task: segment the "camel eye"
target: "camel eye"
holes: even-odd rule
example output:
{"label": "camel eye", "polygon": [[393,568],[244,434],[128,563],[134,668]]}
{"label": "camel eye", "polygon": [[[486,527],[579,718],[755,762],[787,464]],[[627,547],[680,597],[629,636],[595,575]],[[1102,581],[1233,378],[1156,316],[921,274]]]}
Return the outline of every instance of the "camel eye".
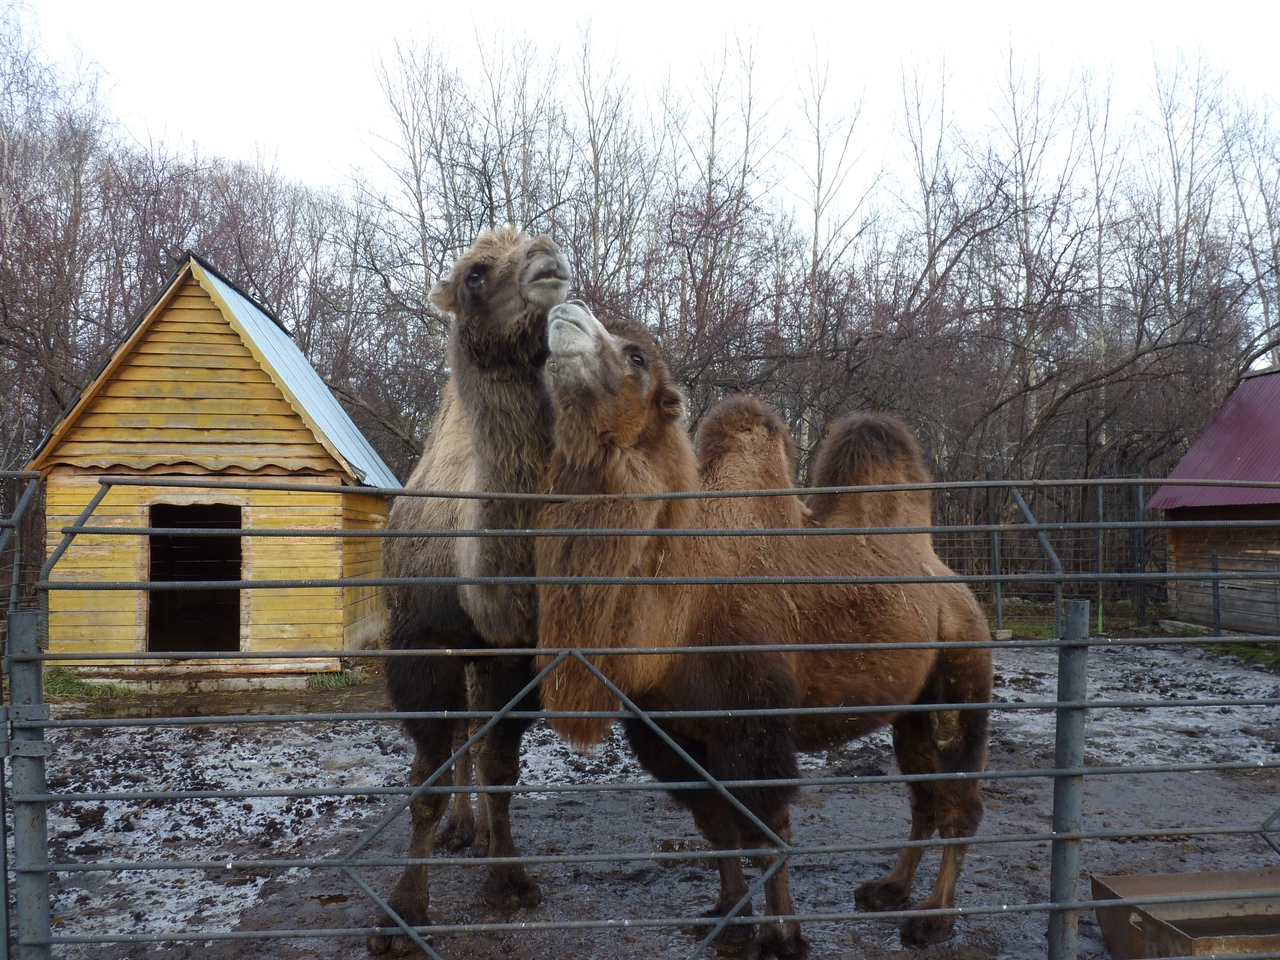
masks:
{"label": "camel eye", "polygon": [[640,369],[644,369],[647,365],[646,359],[642,351],[638,348],[632,347],[627,352],[628,358],[632,365]]}
{"label": "camel eye", "polygon": [[468,289],[477,289],[483,284],[485,277],[485,268],[477,266],[470,269],[464,279],[464,283]]}

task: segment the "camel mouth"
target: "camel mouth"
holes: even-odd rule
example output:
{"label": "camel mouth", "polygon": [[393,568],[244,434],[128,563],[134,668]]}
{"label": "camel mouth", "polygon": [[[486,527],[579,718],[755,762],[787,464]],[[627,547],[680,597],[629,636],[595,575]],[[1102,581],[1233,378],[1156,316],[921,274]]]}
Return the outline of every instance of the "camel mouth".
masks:
{"label": "camel mouth", "polygon": [[555,306],[548,312],[548,345],[552,358],[565,359],[579,357],[596,352],[596,329],[598,322],[585,305],[577,301],[568,301]]}
{"label": "camel mouth", "polygon": [[564,301],[569,291],[570,275],[568,263],[562,254],[540,256],[527,269],[521,285],[525,290],[526,298],[535,305],[548,309]]}

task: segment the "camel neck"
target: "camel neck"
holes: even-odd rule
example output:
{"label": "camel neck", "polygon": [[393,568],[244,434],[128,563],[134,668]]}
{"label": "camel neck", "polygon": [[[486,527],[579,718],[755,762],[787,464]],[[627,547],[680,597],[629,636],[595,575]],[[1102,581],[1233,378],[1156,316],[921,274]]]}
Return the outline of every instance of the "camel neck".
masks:
{"label": "camel neck", "polygon": [[549,394],[542,369],[508,365],[498,368],[482,369],[469,362],[469,358],[457,351],[454,374],[459,400],[465,416],[476,456],[477,480],[482,488],[512,492],[541,492],[545,487],[546,467],[550,459],[553,419]]}

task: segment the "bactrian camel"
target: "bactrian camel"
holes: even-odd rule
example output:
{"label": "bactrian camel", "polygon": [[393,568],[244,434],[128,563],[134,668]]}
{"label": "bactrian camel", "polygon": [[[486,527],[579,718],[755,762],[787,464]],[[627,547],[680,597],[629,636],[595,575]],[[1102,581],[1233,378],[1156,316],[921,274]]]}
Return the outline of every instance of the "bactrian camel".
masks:
{"label": "bactrian camel", "polygon": [[[538,542],[536,570],[540,576],[715,577],[765,573],[777,577],[922,578],[923,582],[750,585],[544,585],[539,588],[539,646],[543,649],[659,648],[655,655],[591,655],[587,658],[630,700],[647,710],[851,707],[858,711],[664,720],[661,726],[700,766],[720,780],[786,780],[796,777],[795,750],[822,750],[890,724],[899,765],[904,774],[978,773],[985,765],[991,668],[988,648],[946,644],[989,639],[985,618],[966,589],[930,579],[946,572],[924,534],[716,537],[714,530],[783,527],[813,522],[807,505],[793,497],[641,500],[630,495],[718,489],[766,489],[794,487],[793,444],[779,417],[758,401],[737,398],[709,414],[699,433],[700,462],[683,424],[683,401],[651,336],[639,325],[611,321],[607,329],[581,304],[567,302],[549,313],[549,345],[556,421],[550,478],[553,493],[617,495],[605,499],[550,505],[540,518],[544,529],[628,528],[650,531],[643,536],[547,536]],[[675,791],[714,850],[761,848],[772,835],[788,843],[793,784],[733,790],[768,830],[763,832],[714,790]],[[981,818],[981,800],[975,779],[911,784],[912,840],[972,837]],[[580,663],[561,661],[541,683],[544,708],[557,711],[617,711],[618,699]],[[891,909],[907,905],[920,847],[905,848],[892,872],[860,886],[855,899],[866,909]],[[689,766],[640,720],[623,724],[640,761],[661,781],[697,780]],[[946,845],[936,884],[920,909],[951,908],[965,847]],[[786,957],[803,955],[807,946],[796,922],[784,921],[760,930],[760,952]],[[735,908],[747,890],[740,859],[721,856],[718,914]],[[604,718],[553,719],[556,731],[580,748],[599,742],[610,723]],[[902,923],[902,939],[915,945],[949,937],[953,917],[915,916]],[[793,914],[785,865],[765,884],[767,914]],[[814,499],[818,522],[844,524],[847,494]],[[682,654],[681,647],[786,645],[788,650]],[[837,430],[823,448],[829,452],[855,442]],[[664,530],[708,529],[706,536],[668,535]]]}
{"label": "bactrian camel", "polygon": [[[430,293],[434,305],[453,316],[448,357],[453,376],[444,389],[431,437],[406,486],[416,489],[525,493],[543,491],[550,452],[552,415],[545,374],[547,311],[566,297],[570,280],[568,263],[550,237],[532,238],[511,227],[483,233]],[[530,650],[536,644],[537,598],[533,587],[490,585],[468,586],[401,586],[390,591],[389,646],[394,649],[503,649],[513,653],[503,657],[398,657],[387,660],[388,685],[396,710],[417,712],[501,709],[532,679]],[[390,539],[385,564],[393,577],[530,575],[533,571],[533,546],[527,538],[423,538]],[[532,504],[505,500],[400,497],[393,506],[388,523],[394,529],[483,529],[528,528],[534,521]],[[520,742],[529,720],[503,719],[480,742],[474,764],[481,785],[511,785],[518,780]],[[416,749],[408,780],[416,787],[447,763],[460,734],[457,721],[411,718],[404,723]],[[539,886],[518,863],[489,865],[482,893],[486,902],[503,910],[540,903]],[[388,902],[412,926],[429,924],[428,868],[420,862],[406,867]],[[429,858],[447,800],[445,793],[424,793],[412,801],[410,857]],[[516,856],[509,815],[509,793],[488,794],[487,854],[494,857]],[[369,947],[379,953],[393,946],[388,938],[373,938]],[[519,710],[537,710],[535,692],[518,703]],[[434,781],[442,787],[452,785],[451,770]],[[468,671],[475,696],[468,700]]]}

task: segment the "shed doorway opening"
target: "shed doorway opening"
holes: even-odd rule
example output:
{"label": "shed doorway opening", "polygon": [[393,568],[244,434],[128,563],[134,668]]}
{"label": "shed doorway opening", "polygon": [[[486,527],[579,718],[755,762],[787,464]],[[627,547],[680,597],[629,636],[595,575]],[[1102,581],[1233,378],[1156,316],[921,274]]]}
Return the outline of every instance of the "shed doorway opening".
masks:
{"label": "shed doorway opening", "polygon": [[[175,533],[150,535],[150,580],[164,582],[242,580],[241,537],[194,535],[183,530],[241,528],[241,507],[229,504],[207,504],[187,505],[156,504],[151,507],[150,527],[174,529]],[[240,591],[236,589],[151,590],[149,609],[148,650],[154,652],[237,652],[240,648]]]}

